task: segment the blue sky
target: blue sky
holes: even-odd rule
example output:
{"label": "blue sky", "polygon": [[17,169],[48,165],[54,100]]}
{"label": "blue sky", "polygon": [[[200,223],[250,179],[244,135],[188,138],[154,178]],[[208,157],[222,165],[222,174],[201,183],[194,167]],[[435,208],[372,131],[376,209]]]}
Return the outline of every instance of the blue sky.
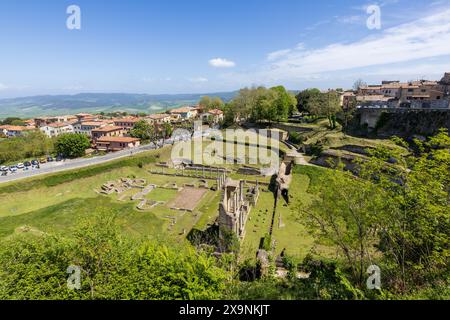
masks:
{"label": "blue sky", "polygon": [[[348,87],[359,77],[370,83],[386,79],[408,80],[422,78],[437,79],[450,69],[450,0],[383,0],[377,1],[339,0],[154,0],[150,1],[86,0],[1,0],[0,5],[0,98],[41,94],[73,94],[81,92],[176,93],[199,93],[235,90],[243,86],[283,84],[290,89]],[[66,29],[67,7],[74,4],[81,8],[81,30]],[[370,30],[366,24],[369,14],[365,11],[369,5],[378,5],[381,10],[381,30]]]}

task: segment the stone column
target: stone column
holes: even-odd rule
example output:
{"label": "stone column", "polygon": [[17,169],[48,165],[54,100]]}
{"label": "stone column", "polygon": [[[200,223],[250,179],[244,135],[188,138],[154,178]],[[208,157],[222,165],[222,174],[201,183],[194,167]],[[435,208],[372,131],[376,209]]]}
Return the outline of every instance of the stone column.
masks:
{"label": "stone column", "polygon": [[244,182],[245,184],[244,180],[240,180],[239,185],[240,190],[239,191],[239,201],[242,202],[244,201]]}

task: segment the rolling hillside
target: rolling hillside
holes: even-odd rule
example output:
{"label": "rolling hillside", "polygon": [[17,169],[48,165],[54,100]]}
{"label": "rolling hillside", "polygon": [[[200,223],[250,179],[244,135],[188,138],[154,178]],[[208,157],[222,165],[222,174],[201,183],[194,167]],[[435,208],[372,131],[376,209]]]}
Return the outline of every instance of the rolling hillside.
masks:
{"label": "rolling hillside", "polygon": [[0,99],[0,118],[11,116],[28,117],[48,115],[56,115],[71,114],[81,112],[106,112],[117,111],[138,112],[155,113],[163,111],[183,105],[195,104],[205,95],[221,97],[225,101],[230,100],[235,94],[235,92],[223,92],[221,93],[191,94],[180,94],[172,95],[168,94],[160,95],[113,93],[82,93],[74,95],[49,95],[26,97],[7,99]]}

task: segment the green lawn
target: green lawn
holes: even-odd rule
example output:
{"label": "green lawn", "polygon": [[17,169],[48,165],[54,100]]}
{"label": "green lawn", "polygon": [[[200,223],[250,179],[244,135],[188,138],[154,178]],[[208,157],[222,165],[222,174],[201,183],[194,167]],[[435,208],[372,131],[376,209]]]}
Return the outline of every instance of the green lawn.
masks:
{"label": "green lawn", "polygon": [[[299,211],[310,203],[312,195],[309,189],[310,185],[316,181],[317,176],[325,173],[327,169],[310,166],[296,166],[294,169],[294,176],[289,190],[290,198],[290,202],[288,206],[282,198],[278,203],[274,221],[272,238],[275,242],[275,254],[278,255],[285,249],[287,254],[300,261],[313,249],[324,254],[328,254],[333,251],[330,247],[322,244],[316,244],[303,223],[300,216]],[[259,200],[256,207],[252,209],[246,227],[246,234],[244,240],[241,245],[241,260],[248,259],[254,259],[262,237],[269,232],[272,219],[274,200],[274,195],[270,192],[261,192]]]}
{"label": "green lawn", "polygon": [[134,210],[132,203],[119,204],[104,196],[99,196],[91,198],[75,198],[53,205],[40,209],[19,215],[13,216],[5,216],[0,218],[0,237],[5,237],[21,231],[25,226],[35,230],[47,233],[65,234],[70,233],[72,227],[76,225],[81,218],[97,210],[102,209],[106,210],[112,214],[114,213],[118,215],[119,224],[123,231],[130,235],[134,235],[158,237],[162,236],[162,221],[151,213],[142,214]]}

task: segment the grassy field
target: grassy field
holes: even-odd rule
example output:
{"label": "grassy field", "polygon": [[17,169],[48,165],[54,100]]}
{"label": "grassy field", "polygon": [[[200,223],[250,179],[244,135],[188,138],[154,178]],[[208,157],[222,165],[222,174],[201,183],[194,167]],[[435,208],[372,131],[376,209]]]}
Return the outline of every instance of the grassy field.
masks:
{"label": "grassy field", "polygon": [[[306,229],[299,214],[299,210],[310,203],[312,195],[310,192],[309,187],[313,180],[326,169],[309,166],[296,166],[293,175],[293,179],[289,191],[290,203],[286,204],[284,200],[280,200],[277,205],[273,227],[272,239],[275,245],[275,254],[278,255],[285,249],[286,254],[291,256],[298,261],[302,260],[313,248],[317,251],[326,254],[332,252],[328,246],[321,245],[314,243],[313,239]],[[272,192],[261,192],[259,200],[256,207],[252,209],[246,227],[246,234],[243,242],[241,246],[241,259],[254,259],[261,240],[269,231],[271,226],[274,203],[274,197]]]}
{"label": "grassy field", "polygon": [[[22,181],[0,185],[0,237],[5,237],[17,232],[32,230],[36,232],[58,232],[64,234],[68,232],[77,219],[98,210],[105,210],[120,213],[121,228],[130,235],[149,236],[169,236],[174,239],[180,240],[184,239],[186,233],[194,226],[199,229],[204,229],[217,218],[217,211],[220,200],[220,192],[208,191],[201,199],[192,213],[169,209],[166,204],[177,197],[177,191],[168,189],[155,189],[145,197],[149,200],[162,201],[167,202],[149,210],[142,212],[137,210],[136,205],[140,202],[128,200],[137,190],[129,190],[122,194],[100,195],[96,192],[104,182],[117,180],[124,177],[139,178],[144,178],[150,183],[162,186],[168,183],[176,183],[179,187],[186,183],[197,183],[199,178],[177,177],[149,173],[151,169],[156,170],[155,161],[169,161],[172,149],[168,147],[157,151],[151,151],[131,157],[92,167],[27,179]],[[172,169],[165,169],[166,172],[176,172]],[[210,185],[214,184],[213,180],[209,180]],[[171,226],[173,220],[177,220],[175,224]],[[120,198],[128,198],[122,202]]]}
{"label": "grassy field", "polygon": [[[94,212],[104,210],[118,215],[118,221],[123,232],[131,237],[147,237],[169,239],[173,241],[185,241],[186,236],[192,228],[204,230],[216,220],[218,213],[218,206],[221,199],[221,192],[208,190],[198,202],[193,212],[188,212],[170,209],[168,204],[178,196],[177,190],[158,188],[147,194],[146,199],[166,202],[146,211],[139,211],[136,207],[140,200],[132,201],[131,196],[139,191],[135,189],[129,190],[122,194],[101,195],[97,192],[105,182],[117,180],[124,177],[133,178],[144,178],[149,183],[155,184],[161,187],[168,183],[176,183],[180,188],[184,183],[197,183],[199,178],[172,176],[150,173],[151,170],[163,170],[155,165],[157,161],[169,161],[172,149],[168,147],[160,150],[148,152],[96,166],[39,177],[0,186],[0,238],[20,232],[36,232],[68,234],[79,219]],[[277,207],[273,230],[273,240],[275,240],[275,253],[279,254],[284,248],[288,254],[300,260],[310,251],[314,244],[298,216],[297,203],[299,199],[306,201],[310,198],[308,187],[318,168],[307,168],[296,172],[290,190],[291,202],[288,206],[280,202]],[[246,258],[254,258],[262,237],[269,232],[273,213],[274,198],[267,186],[261,185],[260,197],[256,207],[252,209],[247,225],[245,238],[241,246],[241,257]],[[271,177],[248,176],[234,172],[230,175],[233,179],[256,180],[269,183]],[[165,173],[174,173],[175,169],[164,169]],[[229,165],[229,169],[237,169],[240,165]],[[214,184],[214,180],[207,180],[210,185]]]}

